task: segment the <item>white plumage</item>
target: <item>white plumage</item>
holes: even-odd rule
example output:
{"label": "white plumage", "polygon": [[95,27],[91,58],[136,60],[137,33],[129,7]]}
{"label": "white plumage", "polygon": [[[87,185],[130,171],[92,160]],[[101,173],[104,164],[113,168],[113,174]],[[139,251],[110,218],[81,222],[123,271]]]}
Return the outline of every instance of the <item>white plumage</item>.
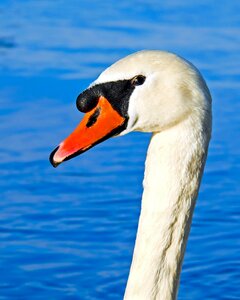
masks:
{"label": "white plumage", "polygon": [[[176,299],[182,263],[191,223],[193,212],[207,154],[211,131],[211,97],[205,82],[197,69],[187,61],[171,53],[156,51],[142,51],[131,55],[117,62],[105,70],[91,86],[78,96],[78,109],[87,113],[76,129],[51,153],[50,162],[55,166],[89,149],[96,144],[117,133],[123,135],[132,131],[153,132],[147,154],[143,186],[144,186],[141,211],[132,263],[124,298],[126,300],[172,300]],[[135,78],[145,78],[140,83],[135,85]],[[115,92],[114,86],[119,88]]]}
{"label": "white plumage", "polygon": [[144,188],[141,212],[133,258],[124,298],[126,300],[171,300],[176,299],[182,262],[189,232],[194,208],[208,149],[208,145],[211,134],[211,96],[203,78],[193,65],[181,58],[171,53],[156,51],[140,51],[117,62],[104,71],[93,84],[122,79],[128,79],[138,74],[146,76],[146,82],[135,90],[131,96],[128,109],[129,118],[128,127],[122,134],[133,131],[153,132],[146,159],[144,180],[143,184]]}

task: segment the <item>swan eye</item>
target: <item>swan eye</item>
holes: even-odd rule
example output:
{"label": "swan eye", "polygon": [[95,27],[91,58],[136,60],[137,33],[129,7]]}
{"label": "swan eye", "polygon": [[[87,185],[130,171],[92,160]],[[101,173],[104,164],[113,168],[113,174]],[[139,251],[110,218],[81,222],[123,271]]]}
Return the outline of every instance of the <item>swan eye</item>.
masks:
{"label": "swan eye", "polygon": [[146,77],[142,75],[138,75],[134,77],[133,77],[131,81],[131,84],[134,86],[142,85],[144,82],[146,78]]}

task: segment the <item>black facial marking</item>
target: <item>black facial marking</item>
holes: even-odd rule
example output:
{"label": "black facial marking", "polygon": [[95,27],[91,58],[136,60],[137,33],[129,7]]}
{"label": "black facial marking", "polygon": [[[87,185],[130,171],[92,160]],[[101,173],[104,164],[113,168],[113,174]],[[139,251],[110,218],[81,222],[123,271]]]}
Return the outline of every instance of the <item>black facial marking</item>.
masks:
{"label": "black facial marking", "polygon": [[122,80],[103,83],[94,85],[80,94],[77,99],[77,107],[79,111],[83,112],[87,112],[91,110],[97,106],[98,100],[100,96],[104,97],[109,101],[112,106],[120,115],[124,117],[128,117],[127,112],[128,111],[129,99],[134,89],[139,85],[143,84],[145,80],[145,76],[139,75],[131,79],[127,80]]}
{"label": "black facial marking", "polygon": [[101,89],[102,87],[103,96],[109,101],[112,106],[121,116],[126,117],[128,116],[127,111],[128,111],[129,99],[135,87],[133,86],[132,85],[130,80],[122,80],[120,81],[112,82],[108,82],[104,84],[103,83]]}
{"label": "black facial marking", "polygon": [[99,106],[89,118],[88,123],[87,121],[86,127],[88,127],[88,128],[95,124],[99,115],[101,111],[101,109]]}

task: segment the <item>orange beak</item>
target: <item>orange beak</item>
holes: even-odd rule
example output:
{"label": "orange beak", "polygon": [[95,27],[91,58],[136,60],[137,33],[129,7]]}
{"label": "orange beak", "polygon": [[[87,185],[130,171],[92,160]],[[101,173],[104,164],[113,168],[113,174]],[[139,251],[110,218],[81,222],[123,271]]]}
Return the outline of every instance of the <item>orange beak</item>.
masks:
{"label": "orange beak", "polygon": [[126,118],[122,117],[116,110],[115,111],[109,102],[104,96],[100,96],[97,106],[93,109],[85,114],[82,120],[72,133],[51,153],[50,157],[50,161],[53,166],[56,167],[61,163],[74,157],[80,154],[106,139],[119,133],[124,129]]}

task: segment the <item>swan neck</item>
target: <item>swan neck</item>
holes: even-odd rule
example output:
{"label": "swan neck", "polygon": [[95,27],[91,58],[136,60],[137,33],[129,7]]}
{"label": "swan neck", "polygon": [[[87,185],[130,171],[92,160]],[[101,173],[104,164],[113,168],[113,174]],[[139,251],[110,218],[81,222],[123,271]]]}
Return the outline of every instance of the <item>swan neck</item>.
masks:
{"label": "swan neck", "polygon": [[155,299],[176,300],[181,268],[195,204],[207,152],[209,137],[203,136],[201,128],[193,128],[190,119],[184,123],[160,133],[156,133],[152,136],[149,147],[145,165],[144,188],[141,211],[133,258],[124,300],[145,299],[151,300]]}

